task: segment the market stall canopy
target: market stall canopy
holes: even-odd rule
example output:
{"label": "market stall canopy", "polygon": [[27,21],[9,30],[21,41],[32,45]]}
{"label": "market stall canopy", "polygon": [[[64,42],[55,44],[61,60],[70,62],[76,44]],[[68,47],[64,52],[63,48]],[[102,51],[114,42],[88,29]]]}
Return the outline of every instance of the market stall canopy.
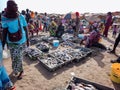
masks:
{"label": "market stall canopy", "polygon": [[76,13],[75,12],[72,12],[68,13],[64,15],[64,19],[75,19],[76,17]]}
{"label": "market stall canopy", "polygon": [[88,22],[91,22],[98,21],[96,22],[100,21],[101,21],[101,20],[98,15],[91,15],[89,16],[85,16],[85,17]]}
{"label": "market stall canopy", "polygon": [[120,15],[120,11],[116,11],[116,12],[111,13],[114,15]]}
{"label": "market stall canopy", "polygon": [[115,15],[113,18],[113,25],[117,25],[120,26],[120,15]]}

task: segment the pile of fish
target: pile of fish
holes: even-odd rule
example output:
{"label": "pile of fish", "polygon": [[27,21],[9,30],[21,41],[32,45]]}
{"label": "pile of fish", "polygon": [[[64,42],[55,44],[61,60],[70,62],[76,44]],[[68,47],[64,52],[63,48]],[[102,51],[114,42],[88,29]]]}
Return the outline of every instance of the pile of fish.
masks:
{"label": "pile of fish", "polygon": [[30,39],[30,44],[33,45],[37,43],[42,41],[42,39],[38,37],[34,37]]}
{"label": "pile of fish", "polygon": [[60,44],[62,47],[70,47],[75,48],[76,46],[76,44],[70,41],[66,41]]}
{"label": "pile of fish", "polygon": [[70,82],[70,87],[72,88],[67,90],[99,90],[97,88],[90,84],[86,84],[82,82],[80,83],[78,83]]}
{"label": "pile of fish", "polygon": [[89,48],[77,47],[75,48],[77,49],[84,54],[88,55],[92,53],[93,51]]}
{"label": "pile of fish", "polygon": [[62,35],[62,39],[65,41],[72,41],[74,39],[73,35],[66,33]]}
{"label": "pile of fish", "polygon": [[84,57],[86,57],[87,54],[86,54],[78,49],[74,49],[70,48],[71,49],[67,49],[62,52],[70,54],[73,58],[78,60]]}
{"label": "pile of fish", "polygon": [[72,60],[73,60],[72,56],[68,54],[58,50],[53,52],[52,52],[47,55],[47,57],[42,58],[44,59],[39,59],[40,63],[42,63],[42,65],[43,65],[50,71],[52,71],[59,67],[63,66],[64,65]]}
{"label": "pile of fish", "polygon": [[41,36],[42,41],[48,42],[48,40],[49,36]]}
{"label": "pile of fish", "polygon": [[56,37],[49,37],[47,40],[48,43],[52,45],[53,45],[53,40],[58,40],[58,38]]}
{"label": "pile of fish", "polygon": [[25,51],[25,55],[27,56],[32,60],[38,60],[38,58],[42,58],[43,56],[43,55],[42,51],[38,50],[39,49],[27,48]]}
{"label": "pile of fish", "polygon": [[72,76],[72,78],[68,84],[65,90],[114,90],[114,89],[103,85],[99,84],[89,81],[79,78],[74,76],[73,78]]}
{"label": "pile of fish", "polygon": [[43,52],[48,52],[49,50],[49,45],[43,42],[36,44],[36,48],[37,48]]}
{"label": "pile of fish", "polygon": [[[77,77],[72,77],[72,79],[70,81],[67,87],[66,90],[103,90],[103,89],[101,89],[99,87],[104,87],[98,84],[86,80],[88,80],[81,79]],[[107,90],[109,90],[108,88]],[[105,89],[104,90],[105,90]]]}
{"label": "pile of fish", "polygon": [[[48,67],[46,68],[50,70],[58,67],[61,67],[63,65],[69,64],[68,63],[73,61],[77,59],[77,61],[79,61],[83,58],[87,56],[87,54],[87,50],[85,49],[86,50],[82,49],[79,49],[81,48],[77,49],[69,48],[70,49],[60,50],[56,50],[48,53],[47,55],[48,56],[43,59],[39,59],[40,62],[46,67]],[[84,51],[85,51],[86,51],[85,53]]]}
{"label": "pile of fish", "polygon": [[46,67],[48,68],[46,69],[53,70],[62,65],[63,63],[63,62],[55,58],[51,57],[46,57],[48,58],[40,59],[38,60]]}
{"label": "pile of fish", "polygon": [[59,39],[56,37],[49,37],[48,40],[50,41]]}
{"label": "pile of fish", "polygon": [[69,54],[62,51],[57,50],[51,53],[49,53],[49,57],[50,55],[51,57],[59,59],[59,60],[64,62],[65,63],[70,61],[73,60],[73,57]]}

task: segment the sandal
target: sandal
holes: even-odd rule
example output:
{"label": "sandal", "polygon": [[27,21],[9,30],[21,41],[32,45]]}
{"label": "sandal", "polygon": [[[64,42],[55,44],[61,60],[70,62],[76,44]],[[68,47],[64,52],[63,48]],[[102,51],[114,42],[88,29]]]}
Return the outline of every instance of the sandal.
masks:
{"label": "sandal", "polygon": [[23,75],[23,71],[21,71],[18,76],[17,78],[18,80],[22,79]]}
{"label": "sandal", "polygon": [[113,63],[117,63],[117,60],[112,60],[109,62]]}
{"label": "sandal", "polygon": [[115,53],[116,52],[112,50],[112,51],[109,52],[115,54]]}
{"label": "sandal", "polygon": [[111,50],[109,51],[108,52],[108,53],[115,54],[116,54],[115,51]]}
{"label": "sandal", "polygon": [[16,90],[16,87],[14,86],[9,89],[7,90]]}

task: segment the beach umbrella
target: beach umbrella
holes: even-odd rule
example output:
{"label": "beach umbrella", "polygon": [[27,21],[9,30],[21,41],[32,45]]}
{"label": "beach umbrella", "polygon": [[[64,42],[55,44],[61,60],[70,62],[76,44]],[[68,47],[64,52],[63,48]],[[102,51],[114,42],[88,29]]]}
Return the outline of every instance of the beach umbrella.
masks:
{"label": "beach umbrella", "polygon": [[76,14],[72,12],[68,13],[64,16],[64,19],[75,19],[76,18]]}

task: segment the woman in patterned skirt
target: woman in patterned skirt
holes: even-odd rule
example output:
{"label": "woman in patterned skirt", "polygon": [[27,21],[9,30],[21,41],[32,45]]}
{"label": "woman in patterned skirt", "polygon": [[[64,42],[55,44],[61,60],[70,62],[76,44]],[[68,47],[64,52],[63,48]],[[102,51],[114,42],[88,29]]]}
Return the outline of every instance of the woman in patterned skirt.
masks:
{"label": "woman in patterned skirt", "polygon": [[[10,50],[11,57],[12,61],[12,68],[15,75],[19,75],[17,76],[19,80],[20,79],[22,78],[23,70],[22,59],[23,61],[23,50],[24,50],[26,46],[26,42],[27,42],[27,46],[29,46],[28,35],[27,26],[26,28],[27,24],[24,16],[18,13],[18,8],[16,3],[14,2],[16,1],[10,0],[7,3],[7,7],[4,14],[3,14],[1,18],[2,22],[3,34],[3,48],[6,42],[7,43]],[[13,42],[10,40],[10,37],[8,37],[8,30],[10,33],[14,33],[18,31],[19,30],[23,31],[22,32],[22,37],[19,41]]]}

